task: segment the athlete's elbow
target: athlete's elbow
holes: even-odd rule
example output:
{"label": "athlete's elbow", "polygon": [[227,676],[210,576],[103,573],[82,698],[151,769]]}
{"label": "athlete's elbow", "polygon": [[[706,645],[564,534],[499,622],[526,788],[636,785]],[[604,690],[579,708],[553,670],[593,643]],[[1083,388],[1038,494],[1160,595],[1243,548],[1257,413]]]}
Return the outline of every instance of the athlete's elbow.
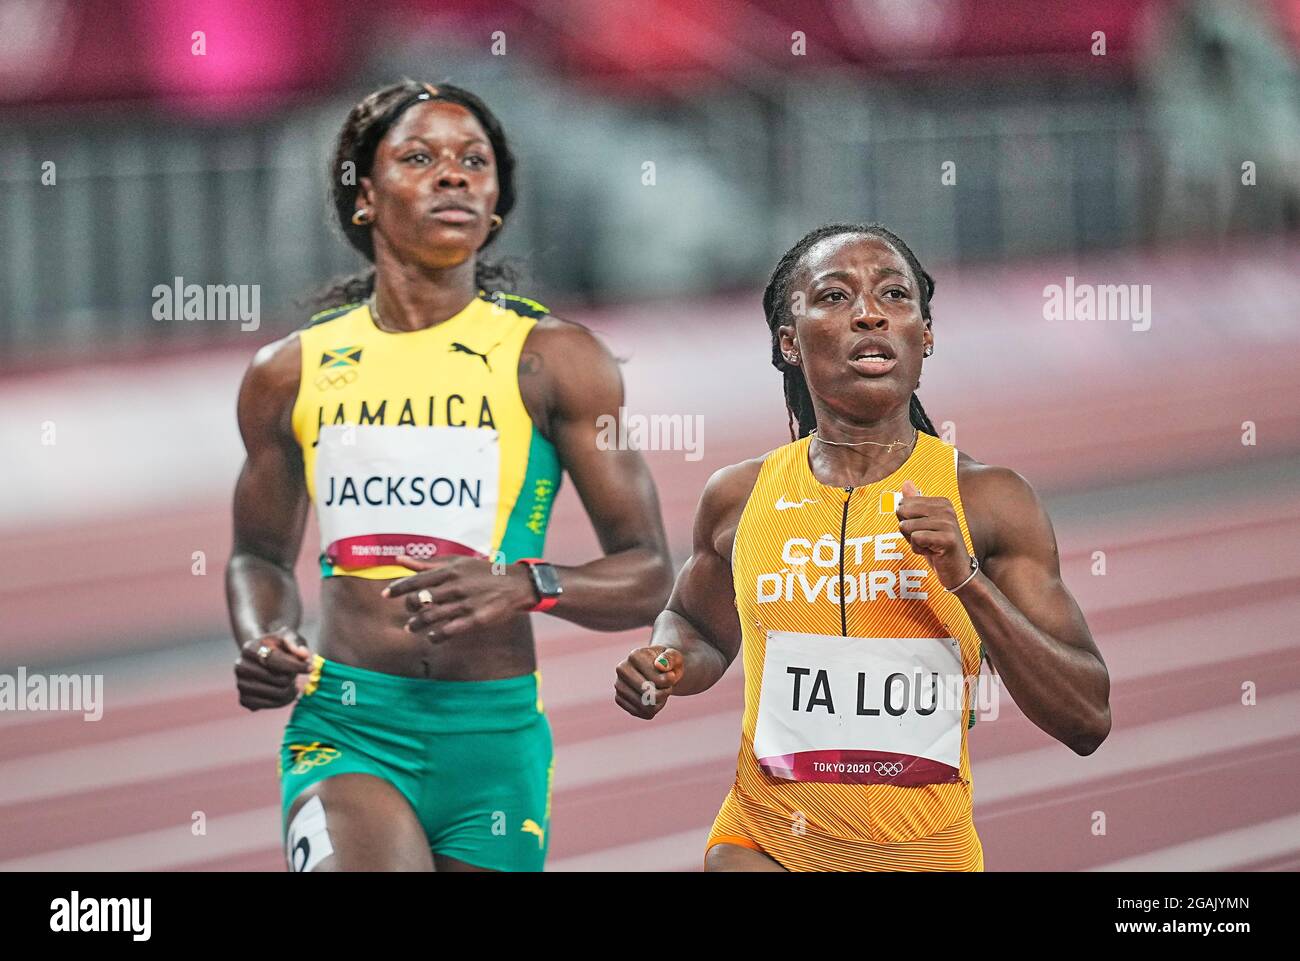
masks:
{"label": "athlete's elbow", "polygon": [[1103,707],[1083,731],[1067,742],[1069,747],[1080,756],[1088,756],[1095,752],[1107,738],[1111,729],[1111,719],[1109,705]]}
{"label": "athlete's elbow", "polygon": [[272,568],[281,574],[290,578],[294,577],[293,559],[284,553],[269,549],[261,546],[235,543],[227,563],[227,572],[228,576],[251,571]]}
{"label": "athlete's elbow", "polygon": [[637,623],[632,627],[653,627],[656,621],[668,605],[668,598],[672,593],[672,574],[670,570],[667,575],[655,580],[653,584],[648,585],[642,602],[637,604]]}
{"label": "athlete's elbow", "polygon": [[666,555],[656,562],[637,588],[637,602],[634,606],[636,611],[636,623],[632,627],[652,627],[657,619],[667,606],[673,583],[673,574],[670,560]]}
{"label": "athlete's elbow", "polygon": [[1090,756],[1100,745],[1101,739],[1093,737],[1079,737],[1071,741],[1068,746],[1079,756]]}
{"label": "athlete's elbow", "polygon": [[667,605],[673,582],[671,559],[667,551],[647,546],[630,548],[623,556],[625,566],[616,579],[605,585],[613,593],[607,594],[593,623],[587,625],[599,630],[620,631],[652,626],[657,618]]}

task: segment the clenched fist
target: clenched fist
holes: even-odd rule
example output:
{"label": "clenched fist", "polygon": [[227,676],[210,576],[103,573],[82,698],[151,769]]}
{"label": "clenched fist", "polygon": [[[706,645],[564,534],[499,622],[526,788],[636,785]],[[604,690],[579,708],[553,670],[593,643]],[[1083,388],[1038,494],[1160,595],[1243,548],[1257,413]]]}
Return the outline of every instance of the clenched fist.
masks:
{"label": "clenched fist", "polygon": [[909,480],[904,482],[900,502],[896,512],[900,531],[914,552],[926,558],[943,587],[951,589],[963,583],[971,574],[970,555],[966,548],[953,504],[949,498],[920,496],[914,484]]}
{"label": "clenched fist", "polygon": [[682,655],[678,650],[657,645],[634,649],[616,669],[615,702],[632,716],[651,720],[662,710],[675,685],[681,681],[684,663]]}
{"label": "clenched fist", "polygon": [[299,674],[310,673],[312,657],[304,639],[293,628],[283,628],[243,644],[234,668],[240,704],[249,710],[282,707],[294,702],[299,694],[296,679]]}

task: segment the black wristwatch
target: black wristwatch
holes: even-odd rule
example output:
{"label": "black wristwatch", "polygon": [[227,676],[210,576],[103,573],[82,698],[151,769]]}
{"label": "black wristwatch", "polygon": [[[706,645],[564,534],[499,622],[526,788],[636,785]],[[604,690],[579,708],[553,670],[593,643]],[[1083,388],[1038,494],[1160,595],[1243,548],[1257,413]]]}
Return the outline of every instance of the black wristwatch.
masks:
{"label": "black wristwatch", "polygon": [[563,591],[557,572],[553,566],[538,558],[525,558],[516,562],[527,565],[539,602],[529,610],[532,612],[544,612],[554,607]]}

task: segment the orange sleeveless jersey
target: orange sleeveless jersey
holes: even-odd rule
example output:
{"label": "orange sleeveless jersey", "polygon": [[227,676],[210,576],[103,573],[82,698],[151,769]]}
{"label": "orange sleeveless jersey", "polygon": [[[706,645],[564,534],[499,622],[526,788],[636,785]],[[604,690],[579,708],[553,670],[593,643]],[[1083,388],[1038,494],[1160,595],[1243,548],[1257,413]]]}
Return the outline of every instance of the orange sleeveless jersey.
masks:
{"label": "orange sleeveless jersey", "polygon": [[[975,696],[969,686],[963,694],[959,769],[948,782],[905,787],[886,783],[833,783],[787,780],[769,775],[758,763],[754,744],[769,631],[862,638],[954,638],[966,679],[978,677],[982,651],[979,637],[957,596],[945,591],[924,557],[913,553],[899,531],[895,497],[907,479],[925,496],[947,497],[953,504],[968,552],[974,553],[957,484],[955,447],[920,432],[913,452],[899,469],[876,483],[850,490],[823,485],[813,476],[808,459],[811,436],[782,447],[767,456],[740,519],[733,546],[734,585],[743,638],[745,706],[736,780],[710,833],[709,846],[723,841],[762,850],[790,870],[983,870],[982,850],[972,822],[972,791],[967,739]],[[831,556],[832,545],[843,557],[843,581],[838,566],[792,565],[822,549],[819,561]]]}

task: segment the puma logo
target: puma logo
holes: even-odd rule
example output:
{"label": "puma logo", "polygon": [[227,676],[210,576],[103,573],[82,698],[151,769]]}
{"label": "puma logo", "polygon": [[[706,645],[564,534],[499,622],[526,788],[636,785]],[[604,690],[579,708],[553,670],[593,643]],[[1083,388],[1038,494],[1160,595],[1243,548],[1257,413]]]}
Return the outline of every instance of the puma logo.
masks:
{"label": "puma logo", "polygon": [[780,495],[775,505],[775,509],[779,511],[795,508],[799,508],[810,503],[817,503],[817,499],[810,499],[806,498],[798,502],[790,502],[785,500],[784,495]]}
{"label": "puma logo", "polygon": [[478,357],[483,361],[488,371],[491,372],[491,367],[487,355],[500,344],[495,344],[484,353],[480,353],[459,342],[453,342],[451,345],[451,352],[458,352]]}
{"label": "puma logo", "polygon": [[529,818],[524,820],[521,827],[521,831],[537,835],[539,848],[543,847],[545,831],[533,820]]}

